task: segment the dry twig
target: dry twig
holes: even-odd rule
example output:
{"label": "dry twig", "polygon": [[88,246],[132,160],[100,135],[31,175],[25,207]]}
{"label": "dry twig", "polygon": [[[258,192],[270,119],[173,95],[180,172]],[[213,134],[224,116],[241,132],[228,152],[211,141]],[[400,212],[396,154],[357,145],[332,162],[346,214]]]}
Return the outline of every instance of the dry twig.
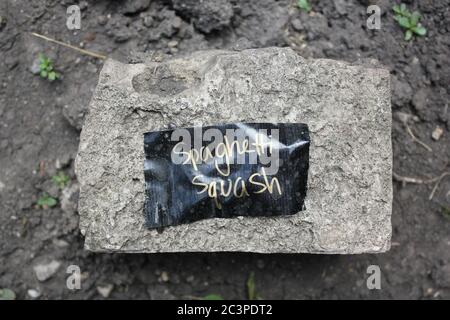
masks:
{"label": "dry twig", "polygon": [[393,173],[393,178],[397,181],[404,183],[421,184],[426,184],[435,183],[431,193],[430,192],[429,200],[432,200],[433,197],[438,188],[440,183],[444,177],[450,175],[450,172],[445,172],[440,175],[440,176],[426,180],[418,178],[408,177],[402,176],[394,172]]}
{"label": "dry twig", "polygon": [[404,123],[407,131],[413,140],[420,145],[426,149],[430,152],[432,152],[431,146],[430,148],[427,144],[426,144],[417,138],[413,133],[409,125],[406,122]]}
{"label": "dry twig", "polygon": [[79,52],[83,54],[89,55],[94,57],[97,58],[105,60],[107,56],[94,52],[77,47],[60,41],[50,38],[46,36],[31,32],[32,35],[50,42],[55,43]]}
{"label": "dry twig", "polygon": [[429,200],[433,200],[432,199],[434,195],[437,190],[440,183],[445,176],[450,175],[450,172],[446,172],[442,174],[438,179],[429,197]]}

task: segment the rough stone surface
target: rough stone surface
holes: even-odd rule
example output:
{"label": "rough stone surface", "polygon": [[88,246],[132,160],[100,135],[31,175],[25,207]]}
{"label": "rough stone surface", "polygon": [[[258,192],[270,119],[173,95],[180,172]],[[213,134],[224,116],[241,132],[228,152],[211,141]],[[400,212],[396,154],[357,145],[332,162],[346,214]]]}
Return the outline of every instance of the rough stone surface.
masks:
{"label": "rough stone surface", "polygon": [[[392,181],[391,118],[389,72],[383,69],[359,66],[331,60],[306,60],[288,48],[247,49],[241,52],[219,51],[205,51],[166,61],[130,65],[111,60],[106,60],[90,106],[90,111],[82,131],[76,169],[81,188],[79,206],[81,232],[85,235],[85,249],[97,251],[150,252],[213,251],[279,252],[290,253],[350,253],[383,252],[389,249],[391,234]],[[239,121],[256,122],[302,122],[308,124],[311,132],[310,166],[306,210],[292,216],[259,218],[211,219],[165,229],[161,232],[145,229],[142,209],[144,201],[143,146],[143,132],[167,128],[169,124],[181,127],[235,122]]]}

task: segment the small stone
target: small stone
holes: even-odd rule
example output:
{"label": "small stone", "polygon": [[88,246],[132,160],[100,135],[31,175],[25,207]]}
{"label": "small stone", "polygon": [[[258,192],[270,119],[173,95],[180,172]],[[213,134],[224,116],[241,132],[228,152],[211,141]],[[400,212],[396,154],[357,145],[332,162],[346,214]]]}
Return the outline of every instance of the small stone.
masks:
{"label": "small stone", "polygon": [[78,199],[79,191],[79,187],[78,183],[74,183],[69,186],[63,189],[61,195],[60,201],[61,205],[61,209],[65,212],[71,214],[76,212],[77,210]]}
{"label": "small stone", "polygon": [[29,69],[34,75],[36,75],[40,74],[40,58],[38,57],[36,57],[33,61]]}
{"label": "small stone", "polygon": [[417,116],[406,113],[399,111],[393,114],[394,119],[395,119],[404,124],[408,124],[410,121],[417,122],[419,121],[419,118]]}
{"label": "small stone", "polygon": [[186,282],[191,283],[195,280],[195,279],[194,275],[190,275],[186,278]]}
{"label": "small stone", "polygon": [[126,14],[132,14],[140,12],[145,10],[149,7],[150,3],[150,0],[135,0],[131,1],[125,1],[122,7],[122,12]]}
{"label": "small stone", "polygon": [[441,127],[437,126],[433,131],[432,134],[432,138],[436,141],[438,141],[441,137],[442,136],[444,131]]}
{"label": "small stone", "polygon": [[83,281],[89,278],[89,272],[85,271],[87,272],[82,272],[80,276],[81,281]]}
{"label": "small stone", "polygon": [[66,167],[69,166],[70,163],[73,158],[73,157],[70,153],[66,153],[61,157],[56,159],[55,164],[56,169],[58,169],[58,170]]}
{"label": "small stone", "polygon": [[304,29],[304,27],[302,21],[298,18],[291,20],[291,24],[295,31],[303,31]]}
{"label": "small stone", "polygon": [[392,88],[393,96],[393,103],[398,106],[402,106],[408,104],[411,100],[411,96],[412,98],[413,91],[411,87],[406,80],[402,79],[402,80],[398,79],[396,76],[392,76],[391,84]]}
{"label": "small stone", "polygon": [[88,7],[88,2],[86,1],[80,1],[79,4],[80,11],[81,9],[82,11],[87,9]]}
{"label": "small stone", "polygon": [[245,37],[241,37],[237,39],[232,48],[232,49],[236,51],[240,51],[254,47],[254,43]]}
{"label": "small stone", "polygon": [[168,282],[170,280],[169,275],[166,271],[163,271],[160,276],[161,281],[164,282]]}
{"label": "small stone", "polygon": [[127,29],[123,28],[125,29],[120,29],[115,31],[114,34],[114,38],[116,43],[122,43],[128,41],[131,37],[132,36],[130,32]]}
{"label": "small stone", "polygon": [[172,48],[177,46],[178,45],[178,41],[174,40],[168,42],[168,47]]}
{"label": "small stone", "polygon": [[35,274],[37,279],[42,282],[47,280],[51,278],[58,270],[62,264],[58,261],[54,260],[47,264],[39,264],[33,267]]}
{"label": "small stone", "polygon": [[175,16],[172,22],[172,27],[177,30],[181,28],[182,21],[180,17],[176,16],[176,18]]}
{"label": "small stone", "polygon": [[431,296],[433,293],[433,288],[427,288],[425,292],[426,297],[427,296]]}
{"label": "small stone", "polygon": [[54,245],[60,248],[64,248],[69,246],[69,243],[67,241],[60,239],[55,239],[52,241]]}
{"label": "small stone", "polygon": [[46,180],[43,185],[46,192],[46,193],[52,197],[57,198],[59,194],[59,188],[53,181],[49,180]]}
{"label": "small stone", "polygon": [[412,99],[412,103],[415,109],[418,111],[424,110],[427,106],[428,98],[428,90],[424,88],[421,88],[414,94]]}
{"label": "small stone", "polygon": [[29,289],[27,292],[28,296],[33,299],[36,299],[40,297],[41,296],[41,292],[39,290],[33,289]]}
{"label": "small stone", "polygon": [[114,287],[114,285],[112,284],[106,284],[108,285],[101,286],[97,286],[97,290],[100,295],[105,299],[109,297]]}
{"label": "small stone", "polygon": [[153,17],[149,15],[147,15],[143,17],[143,25],[149,28],[153,26],[154,21]]}
{"label": "small stone", "polygon": [[102,15],[101,15],[97,17],[97,23],[102,26],[106,25],[108,21],[108,18],[106,16]]}

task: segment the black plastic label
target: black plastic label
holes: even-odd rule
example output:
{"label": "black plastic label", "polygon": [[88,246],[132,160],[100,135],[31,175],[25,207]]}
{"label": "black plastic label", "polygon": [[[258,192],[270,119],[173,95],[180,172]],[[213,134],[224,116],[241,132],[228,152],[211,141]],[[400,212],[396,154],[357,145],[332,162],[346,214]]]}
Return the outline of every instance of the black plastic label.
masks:
{"label": "black plastic label", "polygon": [[229,218],[239,216],[269,216],[292,215],[304,209],[304,200],[306,196],[310,139],[307,125],[294,123],[238,123],[225,125],[175,129],[144,133],[145,159],[144,163],[145,183],[145,199],[144,212],[148,229],[187,223],[208,218]]}

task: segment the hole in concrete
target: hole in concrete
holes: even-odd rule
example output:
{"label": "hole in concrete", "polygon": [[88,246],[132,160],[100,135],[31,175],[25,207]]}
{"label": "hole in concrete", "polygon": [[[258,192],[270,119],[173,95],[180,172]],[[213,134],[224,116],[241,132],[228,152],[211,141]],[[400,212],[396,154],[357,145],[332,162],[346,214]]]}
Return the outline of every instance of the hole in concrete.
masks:
{"label": "hole in concrete", "polygon": [[144,72],[133,77],[132,82],[133,87],[137,92],[155,94],[159,96],[170,96],[178,94],[184,91],[199,81],[194,76],[174,74],[167,66],[161,65],[154,68],[147,68]]}

